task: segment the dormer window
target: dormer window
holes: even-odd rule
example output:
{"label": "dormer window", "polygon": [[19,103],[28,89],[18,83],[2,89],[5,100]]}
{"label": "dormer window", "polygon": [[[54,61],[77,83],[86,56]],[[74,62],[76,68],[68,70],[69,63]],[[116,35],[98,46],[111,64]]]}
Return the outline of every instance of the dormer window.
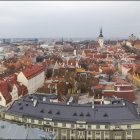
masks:
{"label": "dormer window", "polygon": [[82,114],[81,112],[80,116],[84,116],[83,112]]}
{"label": "dormer window", "polygon": [[89,117],[90,115],[88,112],[86,116]]}
{"label": "dormer window", "polygon": [[73,115],[73,116],[77,116],[77,115],[76,111]]}

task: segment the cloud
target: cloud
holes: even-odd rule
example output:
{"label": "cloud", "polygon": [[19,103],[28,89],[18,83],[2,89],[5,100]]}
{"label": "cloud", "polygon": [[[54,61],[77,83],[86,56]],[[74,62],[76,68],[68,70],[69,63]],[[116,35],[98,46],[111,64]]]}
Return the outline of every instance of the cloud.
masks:
{"label": "cloud", "polygon": [[61,36],[67,37],[71,36],[72,37],[91,37],[96,38],[99,34],[99,30],[102,25],[103,29],[103,33],[106,38],[115,37],[125,37],[129,36],[129,34],[133,32],[137,37],[140,33],[138,29],[140,24],[139,12],[140,14],[140,2],[124,1],[19,1],[21,2],[15,1],[0,1],[0,20],[1,28],[0,37],[41,37],[63,37]]}

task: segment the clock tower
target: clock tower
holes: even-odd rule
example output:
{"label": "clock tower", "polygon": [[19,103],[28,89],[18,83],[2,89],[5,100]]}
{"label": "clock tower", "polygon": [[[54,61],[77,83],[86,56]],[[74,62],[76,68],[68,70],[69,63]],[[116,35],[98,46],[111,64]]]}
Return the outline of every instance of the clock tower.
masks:
{"label": "clock tower", "polygon": [[100,34],[98,38],[98,42],[100,46],[100,48],[102,48],[104,44],[104,38],[102,34],[102,27],[100,30]]}

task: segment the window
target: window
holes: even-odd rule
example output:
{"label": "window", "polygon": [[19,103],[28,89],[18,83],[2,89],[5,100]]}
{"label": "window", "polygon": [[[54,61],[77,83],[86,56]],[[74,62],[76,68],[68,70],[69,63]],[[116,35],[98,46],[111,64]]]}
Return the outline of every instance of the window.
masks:
{"label": "window", "polygon": [[105,131],[105,135],[109,135],[109,131]]}
{"label": "window", "polygon": [[66,136],[62,136],[62,140],[66,140]]}
{"label": "window", "polygon": [[37,122],[40,124],[42,124],[42,121],[40,120]]}
{"label": "window", "polygon": [[27,121],[27,119],[25,117],[23,121],[26,123]]}
{"label": "window", "polygon": [[117,125],[116,124],[115,129],[119,129],[120,127],[121,126]]}
{"label": "window", "polygon": [[57,126],[57,124],[58,123],[54,122],[54,126]]}
{"label": "window", "polygon": [[109,125],[105,125],[105,129],[108,129],[109,127]]}
{"label": "window", "polygon": [[100,125],[96,125],[96,129],[100,129]]}
{"label": "window", "polygon": [[91,131],[88,131],[88,135],[91,135]]}
{"label": "window", "polygon": [[132,140],[131,137],[127,137],[127,140]]}
{"label": "window", "polygon": [[74,124],[71,124],[71,128],[74,128]]}
{"label": "window", "polygon": [[61,131],[64,135],[66,133],[66,129],[62,129]]}
{"label": "window", "polygon": [[20,119],[16,116],[15,115],[14,120],[18,121]]}
{"label": "window", "polygon": [[100,131],[98,131],[97,130],[96,135],[100,135]]}
{"label": "window", "polygon": [[46,122],[46,125],[50,125],[50,123],[48,122]]}
{"label": "window", "polygon": [[74,134],[76,132],[73,130],[71,130],[71,134]]}
{"label": "window", "polygon": [[91,129],[91,125],[88,125],[88,129]]}
{"label": "window", "polygon": [[66,127],[66,123],[64,123],[63,122],[62,127]]}
{"label": "window", "polygon": [[79,135],[83,135],[83,131],[79,131]]}
{"label": "window", "polygon": [[131,135],[131,131],[127,131],[127,135]]}
{"label": "window", "polygon": [[57,132],[57,130],[58,129],[54,128],[54,132]]}
{"label": "window", "polygon": [[121,136],[121,133],[119,132],[115,132],[115,136]]}
{"label": "window", "polygon": [[71,140],[75,140],[75,137],[71,136]]}
{"label": "window", "polygon": [[0,100],[1,102],[2,98],[0,95]]}
{"label": "window", "polygon": [[127,125],[127,129],[131,129],[131,125]]}
{"label": "window", "polygon": [[34,123],[34,120],[32,118],[31,123]]}
{"label": "window", "polygon": [[83,127],[82,123],[81,125],[80,123],[79,127]]}

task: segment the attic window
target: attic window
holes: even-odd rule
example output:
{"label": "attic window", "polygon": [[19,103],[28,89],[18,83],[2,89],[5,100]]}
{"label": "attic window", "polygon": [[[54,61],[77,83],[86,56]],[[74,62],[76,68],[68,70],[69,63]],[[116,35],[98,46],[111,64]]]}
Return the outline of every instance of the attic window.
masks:
{"label": "attic window", "polygon": [[91,115],[89,113],[85,116],[89,117]]}
{"label": "attic window", "polygon": [[102,116],[107,117],[108,117],[108,114],[106,113]]}
{"label": "attic window", "polygon": [[43,109],[39,112],[44,113],[44,110]]}
{"label": "attic window", "polygon": [[56,114],[59,115],[60,113],[60,111],[57,111]]}
{"label": "attic window", "polygon": [[19,105],[21,105],[20,101],[18,104]]}
{"label": "attic window", "polygon": [[76,111],[73,115],[73,116],[77,116],[77,115]]}
{"label": "attic window", "polygon": [[51,109],[48,113],[48,114],[52,114],[52,113]]}
{"label": "attic window", "polygon": [[84,116],[83,112],[82,114],[81,112],[80,116]]}
{"label": "attic window", "polygon": [[23,110],[23,107],[18,108],[21,110]]}

